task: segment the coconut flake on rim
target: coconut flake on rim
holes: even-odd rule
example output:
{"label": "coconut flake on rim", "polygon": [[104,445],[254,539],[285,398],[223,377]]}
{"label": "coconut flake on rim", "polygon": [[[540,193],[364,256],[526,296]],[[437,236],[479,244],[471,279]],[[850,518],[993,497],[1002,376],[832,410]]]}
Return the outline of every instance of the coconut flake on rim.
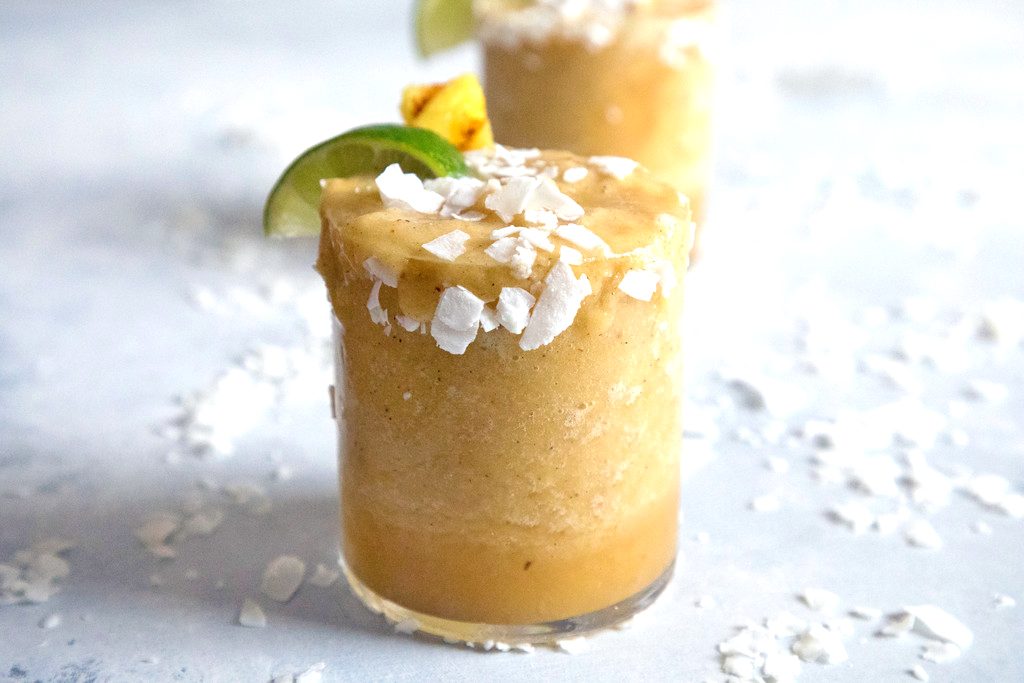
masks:
{"label": "coconut flake on rim", "polygon": [[375,180],[381,198],[386,208],[396,208],[410,210],[426,214],[438,214],[446,199],[436,192],[425,189],[423,182],[419,177],[412,173],[404,173],[399,164],[393,163],[386,168]]}
{"label": "coconut flake on rim", "polygon": [[615,156],[591,156],[588,161],[602,172],[619,180],[623,180],[634,172],[640,166],[639,162],[625,157]]}
{"label": "coconut flake on rim", "polygon": [[470,238],[469,234],[461,230],[457,229],[440,236],[422,245],[423,249],[433,254],[444,261],[453,262],[466,251],[466,243]]}
{"label": "coconut flake on rim", "polygon": [[520,348],[527,351],[536,349],[549,343],[572,324],[584,298],[588,295],[590,288],[589,280],[584,276],[577,280],[570,265],[562,261],[556,261],[545,278],[543,289],[520,340]]}

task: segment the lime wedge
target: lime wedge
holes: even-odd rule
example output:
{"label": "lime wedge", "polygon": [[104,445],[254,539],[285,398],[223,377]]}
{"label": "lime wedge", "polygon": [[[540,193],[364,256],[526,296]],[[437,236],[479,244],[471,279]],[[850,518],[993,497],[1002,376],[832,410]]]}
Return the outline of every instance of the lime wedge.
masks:
{"label": "lime wedge", "polygon": [[427,178],[446,176],[463,176],[469,173],[461,152],[439,135],[429,130],[393,124],[383,124],[357,128],[312,147],[293,161],[276,182],[268,197],[264,210],[264,229],[267,236],[288,237],[320,234],[319,200],[321,191],[320,180],[324,178],[364,175],[377,175],[392,163],[399,163],[403,171]]}
{"label": "lime wedge", "polygon": [[418,51],[423,58],[461,44],[472,37],[474,28],[474,20],[472,8],[473,0],[418,0],[416,8],[415,34]]}

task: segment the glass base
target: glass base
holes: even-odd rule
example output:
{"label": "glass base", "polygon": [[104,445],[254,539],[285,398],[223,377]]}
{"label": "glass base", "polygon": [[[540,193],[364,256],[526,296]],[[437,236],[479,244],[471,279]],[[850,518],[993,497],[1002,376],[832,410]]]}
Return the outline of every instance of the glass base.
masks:
{"label": "glass base", "polygon": [[488,649],[496,646],[500,649],[515,649],[521,646],[554,645],[560,640],[588,636],[619,626],[652,605],[671,580],[674,568],[674,562],[654,581],[643,590],[609,607],[582,615],[559,620],[527,625],[497,625],[450,620],[425,614],[405,608],[377,594],[360,581],[341,559],[341,568],[352,591],[369,610],[382,615],[396,626],[396,630],[411,632],[416,631],[438,637],[449,643],[465,643],[469,645],[481,645]]}

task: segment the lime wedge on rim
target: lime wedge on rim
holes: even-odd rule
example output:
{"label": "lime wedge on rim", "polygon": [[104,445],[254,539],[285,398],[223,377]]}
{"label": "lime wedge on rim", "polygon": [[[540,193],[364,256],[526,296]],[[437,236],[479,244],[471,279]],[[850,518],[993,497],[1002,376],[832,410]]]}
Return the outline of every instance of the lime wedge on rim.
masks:
{"label": "lime wedge on rim", "polygon": [[470,39],[474,32],[473,0],[418,0],[416,8],[415,27],[415,35],[418,51],[422,57],[428,57],[436,53],[456,46]]}
{"label": "lime wedge on rim", "polygon": [[394,124],[382,124],[357,128],[312,147],[293,161],[276,182],[267,199],[263,218],[265,235],[287,237],[319,234],[321,224],[318,207],[321,190],[320,179],[364,175],[377,175],[392,163],[398,163],[404,171],[425,178],[468,175],[469,171],[462,154],[455,146],[433,131]]}

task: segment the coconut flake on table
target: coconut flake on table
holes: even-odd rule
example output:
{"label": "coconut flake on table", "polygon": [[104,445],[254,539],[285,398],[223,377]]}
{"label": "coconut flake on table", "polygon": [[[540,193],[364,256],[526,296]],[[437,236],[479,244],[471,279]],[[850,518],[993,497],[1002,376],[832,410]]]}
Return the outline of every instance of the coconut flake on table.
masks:
{"label": "coconut flake on table", "polygon": [[614,177],[619,180],[623,180],[634,172],[639,165],[637,161],[625,157],[613,156],[593,156],[589,158],[589,163],[597,167],[601,172]]}
{"label": "coconut flake on table", "polygon": [[848,654],[840,635],[820,625],[812,625],[809,629],[797,638],[791,646],[792,652],[805,662],[812,662],[822,664],[837,664],[847,661]]}
{"label": "coconut flake on table", "polygon": [[340,571],[328,567],[322,563],[318,563],[312,575],[306,579],[308,583],[316,587],[325,588],[334,584],[340,578]]}
{"label": "coconut flake on table", "polygon": [[862,534],[870,529],[875,520],[875,515],[867,506],[858,501],[848,501],[848,502],[836,505],[829,509],[828,517],[834,521],[845,525],[856,535]]}
{"label": "coconut flake on table", "polygon": [[923,660],[941,664],[954,660],[961,656],[963,652],[961,648],[954,644],[940,641],[933,641],[923,645],[919,657]]}
{"label": "coconut flake on table", "polygon": [[646,302],[651,301],[660,279],[658,273],[648,270],[632,269],[626,272],[619,284],[618,289],[635,299]]}
{"label": "coconut flake on table", "polygon": [[412,173],[404,173],[398,163],[393,163],[386,168],[375,180],[383,203],[386,208],[399,208],[429,215],[438,213],[445,201],[444,197],[436,192],[425,189],[423,182],[418,176]]}
{"label": "coconut flake on table", "polygon": [[504,287],[500,293],[496,311],[500,324],[513,334],[520,334],[529,322],[530,312],[537,299],[527,290],[516,287]]}
{"label": "coconut flake on table", "polygon": [[259,603],[249,598],[245,598],[239,612],[238,619],[239,626],[253,628],[261,628],[267,626],[267,618]]}
{"label": "coconut flake on table", "polygon": [[908,674],[917,680],[926,683],[930,680],[930,677],[926,670],[919,664],[915,664],[908,670]]}
{"label": "coconut flake on table", "polygon": [[890,617],[886,624],[879,629],[876,635],[882,637],[892,637],[899,638],[913,630],[915,623],[915,619],[913,615],[905,613],[900,613]]}
{"label": "coconut flake on table", "polygon": [[453,230],[430,241],[422,245],[422,248],[438,257],[444,261],[453,262],[466,251],[466,243],[470,238],[469,234],[461,230]]}
{"label": "coconut flake on table", "polygon": [[583,300],[590,288],[589,281],[584,274],[578,281],[569,265],[557,260],[545,278],[543,289],[520,340],[520,348],[529,351],[548,344],[572,324]]}
{"label": "coconut flake on table", "polygon": [[974,636],[972,631],[959,620],[938,606],[926,604],[925,605],[909,606],[903,608],[905,614],[913,615],[914,619],[914,631],[931,638],[952,644],[963,650],[968,649],[973,642]]}
{"label": "coconut flake on table", "polygon": [[877,620],[883,616],[883,611],[877,608],[865,606],[855,606],[849,609],[849,614],[858,619],[869,621]]}
{"label": "coconut flake on table", "polygon": [[837,607],[840,600],[839,596],[833,592],[822,588],[812,587],[808,587],[803,590],[799,596],[801,600],[806,606],[815,611],[832,611]]}
{"label": "coconut flake on table", "polygon": [[569,638],[556,641],[556,645],[560,652],[574,655],[584,653],[590,649],[590,645],[588,641],[585,637],[576,637],[574,638]]}
{"label": "coconut flake on table", "polygon": [[993,609],[997,610],[1008,609],[1016,607],[1017,602],[1013,597],[1003,594],[997,593],[993,595],[992,604]]}
{"label": "coconut flake on table", "polygon": [[269,562],[264,570],[261,581],[260,592],[273,600],[283,603],[289,601],[298,590],[305,576],[306,566],[304,561],[294,556],[282,555]]}

